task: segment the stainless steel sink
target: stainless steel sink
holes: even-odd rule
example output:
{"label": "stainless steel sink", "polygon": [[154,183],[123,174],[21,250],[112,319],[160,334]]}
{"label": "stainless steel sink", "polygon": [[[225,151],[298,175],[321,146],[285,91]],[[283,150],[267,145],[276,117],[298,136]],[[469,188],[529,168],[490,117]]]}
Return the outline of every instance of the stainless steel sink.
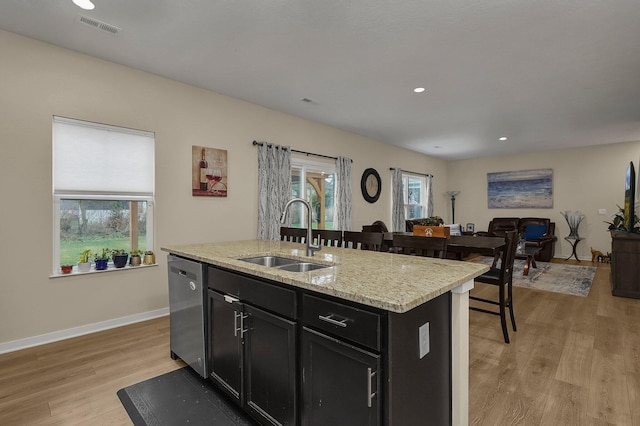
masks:
{"label": "stainless steel sink", "polygon": [[260,256],[256,257],[246,258],[239,259],[239,260],[269,267],[277,267],[285,265],[294,264],[300,262],[294,259],[293,259],[276,256]]}
{"label": "stainless steel sink", "polygon": [[272,268],[295,272],[307,272],[313,270],[329,267],[331,265],[326,265],[308,262],[301,260],[292,259],[278,256],[256,256],[258,257],[242,258],[237,260],[239,260],[247,262]]}
{"label": "stainless steel sink", "polygon": [[307,272],[313,270],[320,269],[328,267],[328,265],[319,264],[306,262],[301,262],[293,264],[284,265],[277,268],[278,269],[295,272]]}

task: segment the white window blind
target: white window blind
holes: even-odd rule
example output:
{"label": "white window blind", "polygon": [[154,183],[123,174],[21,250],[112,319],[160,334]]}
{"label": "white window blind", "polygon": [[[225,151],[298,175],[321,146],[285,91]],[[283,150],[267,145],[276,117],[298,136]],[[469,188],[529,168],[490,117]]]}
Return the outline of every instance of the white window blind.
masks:
{"label": "white window blind", "polygon": [[154,137],[153,133],[59,117],[53,117],[53,190],[55,195],[70,194],[102,193],[147,196],[153,195],[154,187]]}

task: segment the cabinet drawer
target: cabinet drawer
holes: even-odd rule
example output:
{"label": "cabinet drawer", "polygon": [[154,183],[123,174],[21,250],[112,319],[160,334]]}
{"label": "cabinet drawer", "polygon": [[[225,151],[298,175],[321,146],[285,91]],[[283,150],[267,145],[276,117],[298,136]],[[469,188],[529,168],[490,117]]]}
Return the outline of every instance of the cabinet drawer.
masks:
{"label": "cabinet drawer", "polygon": [[305,294],[303,298],[302,314],[304,323],[318,330],[326,331],[337,337],[349,340],[379,351],[381,347],[380,336],[381,319],[380,315],[344,304]]}
{"label": "cabinet drawer", "polygon": [[296,295],[295,291],[274,285],[242,275],[212,267],[209,267],[208,274],[208,288],[236,297],[243,302],[247,302],[261,307],[267,310],[289,318],[296,319]]}

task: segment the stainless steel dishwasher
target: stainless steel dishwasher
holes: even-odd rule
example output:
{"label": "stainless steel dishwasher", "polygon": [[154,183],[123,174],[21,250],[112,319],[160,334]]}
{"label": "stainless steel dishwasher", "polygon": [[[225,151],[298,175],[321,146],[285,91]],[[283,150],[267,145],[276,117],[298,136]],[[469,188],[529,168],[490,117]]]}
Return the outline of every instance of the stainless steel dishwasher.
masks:
{"label": "stainless steel dishwasher", "polygon": [[204,265],[198,262],[188,260],[172,255],[168,255],[168,275],[170,318],[170,346],[172,359],[180,358],[203,377],[207,377],[205,346],[206,330],[205,325],[205,314]]}

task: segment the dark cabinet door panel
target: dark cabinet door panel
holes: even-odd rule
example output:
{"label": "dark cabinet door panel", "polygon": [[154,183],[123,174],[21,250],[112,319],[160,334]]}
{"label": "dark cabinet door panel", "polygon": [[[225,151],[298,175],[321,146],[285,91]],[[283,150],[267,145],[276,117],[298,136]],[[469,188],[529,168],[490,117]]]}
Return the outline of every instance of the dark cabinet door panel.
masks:
{"label": "dark cabinet door panel", "polygon": [[328,425],[337,426],[363,426],[380,424],[379,384],[380,380],[380,356],[363,350],[328,336],[316,332],[305,327],[302,336],[302,371],[303,401],[302,424],[306,426]]}
{"label": "dark cabinet door panel", "polygon": [[296,326],[295,322],[276,316],[250,305],[245,305],[245,314],[248,316],[244,326],[249,328],[245,336],[245,387],[246,403],[255,415],[262,417],[265,421],[277,425],[294,425],[296,417],[295,403],[296,387]]}
{"label": "dark cabinet door panel", "polygon": [[241,341],[238,335],[239,319],[242,314],[242,304],[237,302],[230,303],[224,296],[209,290],[210,312],[211,323],[210,328],[209,362],[211,378],[218,383],[233,397],[240,400],[242,393],[242,348]]}

